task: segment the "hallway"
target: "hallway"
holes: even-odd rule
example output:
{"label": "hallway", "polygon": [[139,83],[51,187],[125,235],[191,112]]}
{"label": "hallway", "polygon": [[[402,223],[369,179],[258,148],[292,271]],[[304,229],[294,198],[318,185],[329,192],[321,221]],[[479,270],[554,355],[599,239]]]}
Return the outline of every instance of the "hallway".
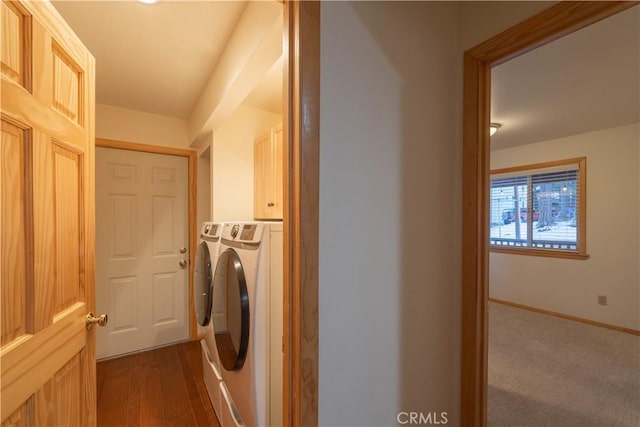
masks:
{"label": "hallway", "polygon": [[220,427],[209,400],[202,376],[202,365],[199,341],[191,341],[97,363],[97,407],[98,427],[116,426],[121,427],[154,426],[211,426]]}

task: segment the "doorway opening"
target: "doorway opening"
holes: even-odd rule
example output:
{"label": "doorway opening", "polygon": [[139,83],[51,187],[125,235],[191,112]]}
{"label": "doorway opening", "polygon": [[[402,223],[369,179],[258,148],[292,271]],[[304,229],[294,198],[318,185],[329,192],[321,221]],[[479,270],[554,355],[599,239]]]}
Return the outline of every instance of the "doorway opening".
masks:
{"label": "doorway opening", "polygon": [[464,138],[463,142],[464,170],[463,177],[464,193],[463,232],[462,353],[461,416],[463,425],[483,426],[487,421],[487,385],[489,245],[490,144],[489,140],[491,76],[492,68],[549,42],[634,6],[634,2],[608,2],[604,3],[573,2],[558,4],[464,53]]}

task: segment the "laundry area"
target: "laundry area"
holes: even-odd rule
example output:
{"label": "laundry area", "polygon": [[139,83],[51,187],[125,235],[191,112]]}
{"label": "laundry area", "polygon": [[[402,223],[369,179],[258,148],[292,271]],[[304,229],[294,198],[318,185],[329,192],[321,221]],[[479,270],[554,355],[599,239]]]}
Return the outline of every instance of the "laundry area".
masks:
{"label": "laundry area", "polygon": [[[115,387],[131,389],[142,366],[162,369],[151,362],[139,362],[145,353],[181,366],[186,379],[175,378],[174,384],[189,400],[189,382],[196,382],[199,399],[211,408],[221,426],[282,425],[283,327],[283,89],[285,58],[283,46],[283,3],[274,2],[70,2],[56,1],[52,3],[96,58],[96,312],[108,314],[108,322],[96,331],[96,356],[98,363],[98,424],[111,424],[113,408],[142,398],[124,392],[117,406],[110,396]],[[135,410],[129,423],[171,423],[192,417],[197,425],[199,412],[188,405],[181,411],[161,411],[146,420]],[[158,49],[173,49],[181,44],[181,57],[158,60]],[[108,19],[113,35],[108,43],[96,30]],[[201,367],[195,366],[193,342],[198,342]],[[132,371],[113,370],[119,363]],[[164,390],[169,386],[162,380],[157,387]]]}

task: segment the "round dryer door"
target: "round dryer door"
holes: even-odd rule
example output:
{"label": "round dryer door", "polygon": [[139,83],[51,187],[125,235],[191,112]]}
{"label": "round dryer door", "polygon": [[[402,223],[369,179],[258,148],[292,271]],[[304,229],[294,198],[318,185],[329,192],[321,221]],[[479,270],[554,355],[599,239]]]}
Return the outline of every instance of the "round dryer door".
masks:
{"label": "round dryer door", "polygon": [[213,287],[216,296],[213,301],[214,329],[216,345],[222,364],[226,370],[231,371],[242,369],[247,353],[249,337],[249,299],[246,280],[240,257],[234,249],[229,248],[219,256],[216,266]]}
{"label": "round dryer door", "polygon": [[194,274],[194,298],[197,322],[202,326],[207,326],[211,320],[212,298],[212,269],[209,249],[207,242],[201,242],[198,246],[196,254]]}

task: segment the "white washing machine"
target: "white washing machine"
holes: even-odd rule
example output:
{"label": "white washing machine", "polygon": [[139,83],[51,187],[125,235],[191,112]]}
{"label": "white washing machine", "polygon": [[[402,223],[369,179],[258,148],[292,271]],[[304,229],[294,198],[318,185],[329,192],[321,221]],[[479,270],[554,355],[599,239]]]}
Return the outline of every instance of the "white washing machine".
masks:
{"label": "white washing machine", "polygon": [[213,282],[214,272],[219,252],[220,242],[223,227],[223,223],[204,222],[201,229],[200,242],[197,249],[194,270],[194,298],[198,330],[198,335],[201,340],[202,359],[204,380],[211,402],[219,419],[221,415],[222,399],[219,386],[222,379],[220,372],[220,364],[214,336],[212,319],[213,313],[212,308],[215,291],[213,289]]}
{"label": "white washing machine", "polygon": [[273,426],[282,425],[282,247],[282,223],[243,222],[239,223],[225,223],[221,237],[219,254],[214,276],[213,320],[216,344],[220,361],[222,380],[220,384],[222,403],[220,420],[223,427],[252,426]]}

